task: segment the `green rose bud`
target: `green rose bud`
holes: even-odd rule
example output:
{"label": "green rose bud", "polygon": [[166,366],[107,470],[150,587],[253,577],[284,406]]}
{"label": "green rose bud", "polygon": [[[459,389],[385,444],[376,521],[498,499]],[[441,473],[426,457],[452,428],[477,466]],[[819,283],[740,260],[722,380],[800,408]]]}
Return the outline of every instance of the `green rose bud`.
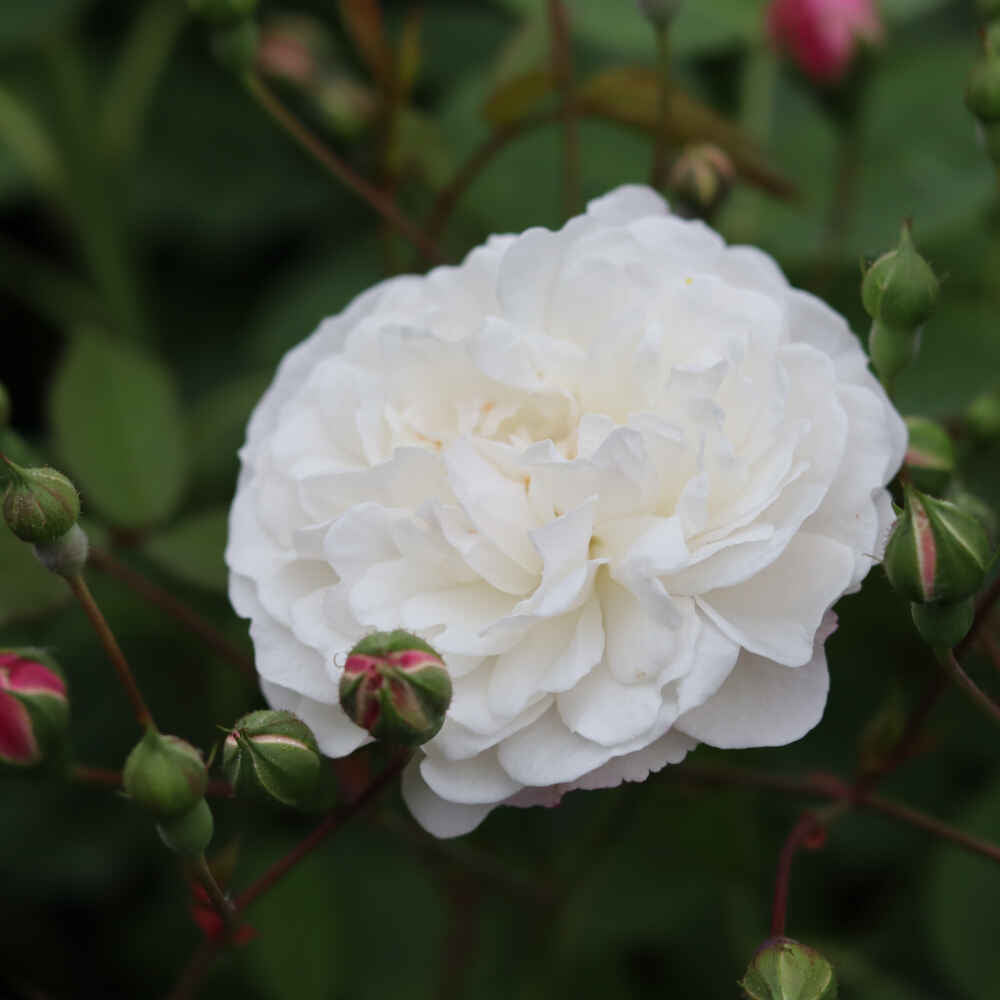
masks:
{"label": "green rose bud", "polygon": [[983,49],[973,66],[966,86],[965,101],[968,108],[982,123],[994,123],[1000,120],[1000,26],[991,25],[984,35]]}
{"label": "green rose bud", "polygon": [[218,23],[234,22],[245,18],[254,12],[257,6],[258,0],[188,0],[188,7],[193,14],[210,21]]}
{"label": "green rose bud", "polygon": [[916,331],[929,319],[936,305],[940,285],[929,264],[917,251],[912,240],[910,224],[906,222],[903,226],[898,246],[881,257],[866,271],[862,286],[862,297],[865,309],[872,318],[893,329],[905,331]]}
{"label": "green rose bud", "polygon": [[957,484],[953,484],[945,498],[953,503],[963,511],[977,519],[983,526],[992,545],[996,542],[998,535],[998,522],[997,513],[993,507],[982,499]]}
{"label": "green rose bud", "polygon": [[227,779],[238,796],[271,799],[291,807],[309,806],[316,795],[320,773],[321,759],[316,740],[308,726],[288,711],[261,710],[249,713],[238,720],[223,745],[223,768]]}
{"label": "green rose bud", "polygon": [[155,815],[164,819],[173,819],[189,813],[204,796],[207,784],[207,773],[200,751],[185,741],[173,735],[163,735],[150,727],[141,741],[131,752],[126,762],[123,775],[123,786],[126,794]]}
{"label": "green rose bud", "polygon": [[80,513],[80,500],[76,488],[66,476],[51,467],[23,468],[4,456],[9,479],[3,501],[3,517],[13,533],[23,541],[36,544],[50,543],[64,535],[75,525]]}
{"label": "green rose bud", "polygon": [[911,604],[911,614],[914,624],[924,641],[933,647],[953,648],[964,638],[972,627],[975,611],[975,601],[971,598],[955,603]]}
{"label": "green rose bud", "polygon": [[969,428],[975,436],[987,441],[993,439],[1000,438],[1000,390],[993,389],[976,397],[966,410],[965,419]]}
{"label": "green rose bud", "polygon": [[981,522],[951,502],[934,498],[911,488],[907,488],[905,509],[893,528],[885,553],[884,566],[894,588],[907,599],[918,604],[938,603],[954,604],[974,595],[982,586],[992,554],[989,540]]}
{"label": "green rose bud", "polygon": [[910,479],[918,489],[935,494],[941,494],[947,487],[956,469],[956,455],[950,436],[942,426],[924,417],[915,416],[905,418],[909,435],[908,444],[904,462]]}
{"label": "green rose bud", "polygon": [[362,640],[349,653],[340,683],[340,703],[347,715],[358,725],[368,730],[375,738],[408,746],[420,745],[431,739],[442,727],[453,694],[450,677],[440,657],[426,642],[402,630],[387,633],[376,633]]}
{"label": "green rose bud", "polygon": [[156,827],[161,839],[168,848],[178,854],[185,856],[200,856],[210,844],[214,831],[214,820],[210,809],[203,797],[194,807],[181,815],[161,821]]}
{"label": "green rose bud", "polygon": [[870,330],[868,345],[873,368],[883,382],[889,382],[915,359],[919,345],[919,334],[915,331],[892,328],[875,319]]}
{"label": "green rose bud", "polygon": [[713,215],[722,204],[731,189],[735,174],[733,163],[726,153],[718,147],[710,144],[700,144],[686,149],[674,164],[669,176],[669,187],[688,215],[701,218],[707,218]]}
{"label": "green rose bud", "polygon": [[765,943],[754,957],[740,985],[748,1000],[836,1000],[837,986],[833,968],[823,956],[813,949],[787,938],[775,938]]}

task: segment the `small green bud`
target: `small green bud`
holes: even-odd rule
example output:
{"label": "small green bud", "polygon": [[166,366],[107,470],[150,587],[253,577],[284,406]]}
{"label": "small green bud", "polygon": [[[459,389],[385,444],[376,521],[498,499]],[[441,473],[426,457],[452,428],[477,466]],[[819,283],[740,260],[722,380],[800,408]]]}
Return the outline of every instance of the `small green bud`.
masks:
{"label": "small green bud", "polygon": [[203,798],[207,785],[207,772],[200,752],[190,744],[176,736],[162,735],[153,728],[149,728],[143,738],[131,752],[126,762],[123,775],[123,786],[127,795],[160,818],[171,819],[187,814]]}
{"label": "small green bud", "polygon": [[903,224],[897,248],[881,256],[867,271],[862,282],[862,297],[865,309],[872,318],[896,330],[916,331],[929,319],[936,305],[940,285],[929,264],[917,251],[912,239],[910,223]]}
{"label": "small green bud", "polygon": [[259,28],[250,18],[227,25],[221,26],[212,34],[212,50],[216,58],[231,71],[240,75],[249,73],[254,67],[258,48]]}
{"label": "small green bud", "polygon": [[4,430],[10,423],[12,407],[9,394],[3,383],[0,383],[0,431]]}
{"label": "small green bud", "polygon": [[237,795],[246,797],[272,799],[291,807],[310,806],[317,791],[321,759],[314,735],[306,724],[287,711],[262,710],[249,713],[238,720],[223,744],[223,768],[227,779]]}
{"label": "small green bud", "polygon": [[953,503],[963,511],[978,520],[984,528],[992,544],[997,540],[999,523],[996,510],[984,500],[957,484],[953,484],[945,498]]}
{"label": "small green bud", "polygon": [[909,365],[915,359],[919,346],[919,332],[892,328],[875,319],[872,325],[868,342],[869,352],[874,370],[883,382],[889,382]]}
{"label": "small green bud", "polygon": [[823,956],[813,949],[787,938],[775,938],[765,943],[755,955],[740,985],[748,1000],[836,1000],[837,986],[833,968]]}
{"label": "small green bud", "polygon": [[946,430],[939,424],[925,417],[914,416],[905,418],[909,434],[908,445],[904,462],[911,481],[918,489],[934,494],[942,494],[947,487],[956,469],[956,456],[952,441]]}
{"label": "small green bud", "polygon": [[237,21],[245,18],[254,12],[257,6],[258,0],[188,0],[188,8],[194,15],[216,23],[224,23]]}
{"label": "small green bud", "polygon": [[50,543],[34,545],[34,551],[37,559],[49,571],[60,576],[71,577],[81,572],[87,562],[89,551],[89,542],[88,537],[79,524],[74,524],[68,532]]}
{"label": "small green bud", "polygon": [[905,508],[894,527],[885,552],[884,565],[893,587],[907,599],[918,604],[937,603],[953,604],[974,595],[983,584],[992,553],[989,540],[981,522],[951,502],[934,498],[908,487]]}
{"label": "small green bud", "polygon": [[970,72],[965,95],[965,103],[969,110],[983,123],[991,123],[1000,121],[1000,29],[994,30],[992,26],[983,36],[984,45]]}
{"label": "small green bud", "polygon": [[639,9],[655,27],[661,29],[668,27],[683,4],[683,0],[638,0]]}
{"label": "small green bud", "polygon": [[971,597],[966,600],[954,603],[911,604],[911,614],[914,624],[924,641],[933,647],[953,648],[964,638],[972,627],[975,611],[975,603]]}
{"label": "small green bud", "polygon": [[717,146],[710,144],[700,144],[687,148],[678,159],[671,170],[669,177],[669,187],[689,216],[709,218],[719,209],[731,189],[735,174],[735,169],[729,156]]}
{"label": "small green bud", "polygon": [[80,500],[76,488],[66,476],[51,467],[23,468],[4,456],[9,478],[3,502],[4,519],[14,534],[23,541],[36,544],[52,542],[64,535],[75,525],[80,513]]}
{"label": "small green bud", "polygon": [[452,695],[451,679],[442,660],[428,643],[402,630],[386,633],[376,633],[359,642],[349,653],[340,682],[340,703],[347,715],[358,725],[366,729],[378,740],[410,746],[420,745],[433,738],[442,727]]}
{"label": "small green bud", "polygon": [[185,856],[197,856],[202,854],[210,843],[214,832],[214,820],[207,802],[202,798],[195,806],[182,815],[161,821],[156,827],[161,839],[168,848],[178,854]]}
{"label": "small green bud", "polygon": [[965,419],[968,426],[975,436],[985,440],[1000,438],[1000,390],[993,389],[976,397],[966,410]]}

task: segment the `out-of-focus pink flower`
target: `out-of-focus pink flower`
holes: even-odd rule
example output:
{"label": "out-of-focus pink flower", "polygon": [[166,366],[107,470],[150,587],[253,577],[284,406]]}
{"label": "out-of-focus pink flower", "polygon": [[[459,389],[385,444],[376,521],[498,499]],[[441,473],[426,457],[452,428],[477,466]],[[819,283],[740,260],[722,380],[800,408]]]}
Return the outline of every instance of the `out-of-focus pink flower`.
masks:
{"label": "out-of-focus pink flower", "polygon": [[65,683],[51,660],[41,661],[41,655],[32,655],[35,651],[0,650],[0,762],[16,766],[30,766],[40,762],[65,729],[68,719],[68,703]]}
{"label": "out-of-focus pink flower", "polygon": [[821,83],[836,83],[844,76],[860,43],[875,44],[882,40],[884,29],[874,0],[774,0],[767,14],[769,31],[778,47],[788,52],[807,75]]}

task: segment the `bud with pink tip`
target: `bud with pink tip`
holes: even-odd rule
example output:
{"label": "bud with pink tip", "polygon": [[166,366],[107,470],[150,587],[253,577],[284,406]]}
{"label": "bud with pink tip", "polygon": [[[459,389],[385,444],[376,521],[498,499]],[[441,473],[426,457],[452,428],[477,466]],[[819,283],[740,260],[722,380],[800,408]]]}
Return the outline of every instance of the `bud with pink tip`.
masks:
{"label": "bud with pink tip", "polygon": [[415,746],[428,742],[441,729],[452,695],[451,679],[442,660],[428,643],[402,630],[386,633],[376,633],[359,642],[349,653],[340,683],[340,702],[347,715],[357,724],[368,730],[375,738],[402,745]]}
{"label": "bud with pink tip", "polygon": [[768,11],[768,29],[777,46],[788,53],[808,77],[822,84],[836,84],[844,77],[861,44],[875,45],[883,39],[884,30],[874,0],[774,0]]}
{"label": "bud with pink tip", "polygon": [[66,684],[58,667],[50,657],[36,649],[0,649],[0,762],[19,767],[29,767],[40,763],[60,745],[68,726],[69,710]]}

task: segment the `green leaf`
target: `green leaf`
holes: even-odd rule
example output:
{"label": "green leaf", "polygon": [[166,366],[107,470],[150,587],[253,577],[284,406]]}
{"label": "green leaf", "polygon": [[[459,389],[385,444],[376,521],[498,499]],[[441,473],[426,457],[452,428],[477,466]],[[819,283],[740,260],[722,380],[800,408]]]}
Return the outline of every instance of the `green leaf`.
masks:
{"label": "green leaf", "polygon": [[64,602],[69,594],[62,580],[44,570],[35,558],[32,546],[18,540],[4,525],[0,524],[0,627],[21,618],[40,615]]}
{"label": "green leaf", "polygon": [[93,508],[119,527],[137,528],[165,520],[175,511],[186,484],[186,458],[181,412],[172,377],[160,361],[132,347],[91,332],[75,335],[54,379],[49,402],[51,422],[57,448],[82,494],[85,508]]}
{"label": "green leaf", "polygon": [[[986,859],[964,851],[952,845],[942,845],[939,850],[940,859],[932,872],[927,892],[927,911],[928,927],[945,979],[961,986],[970,997],[983,998],[996,996],[996,983],[1000,980],[1000,953],[995,946],[996,901],[1000,893],[1000,867]],[[995,782],[955,825],[965,832],[995,841],[1000,824],[1000,782]]]}
{"label": "green leaf", "polygon": [[217,508],[185,518],[149,539],[144,546],[145,553],[159,565],[183,581],[225,594],[228,583],[228,574],[223,558],[228,528],[228,509]]}

